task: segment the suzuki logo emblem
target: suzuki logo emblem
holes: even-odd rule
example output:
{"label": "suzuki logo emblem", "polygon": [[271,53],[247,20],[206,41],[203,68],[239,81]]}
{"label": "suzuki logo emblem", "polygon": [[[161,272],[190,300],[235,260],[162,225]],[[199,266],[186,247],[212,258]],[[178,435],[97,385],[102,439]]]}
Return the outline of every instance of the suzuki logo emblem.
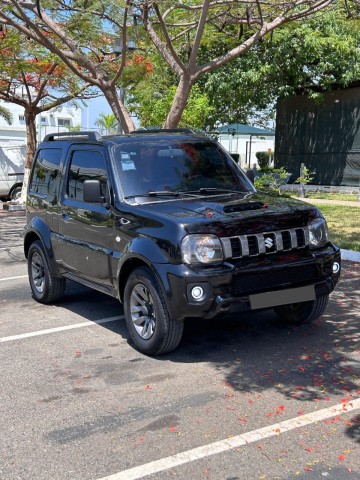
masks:
{"label": "suzuki logo emblem", "polygon": [[264,242],[267,249],[271,249],[273,247],[274,243],[272,239],[273,238],[267,237],[266,237]]}

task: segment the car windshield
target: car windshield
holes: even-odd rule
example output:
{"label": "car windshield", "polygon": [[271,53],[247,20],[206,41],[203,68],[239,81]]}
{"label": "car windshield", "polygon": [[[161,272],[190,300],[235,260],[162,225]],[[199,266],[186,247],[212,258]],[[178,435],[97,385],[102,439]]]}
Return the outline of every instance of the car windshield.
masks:
{"label": "car windshield", "polygon": [[202,140],[182,142],[173,140],[145,141],[137,141],[117,145],[113,151],[116,166],[123,192],[124,198],[145,197],[160,197],[164,199],[180,196],[187,198],[199,195],[213,195],[243,193],[248,193],[254,191],[252,185],[230,157],[216,142]]}

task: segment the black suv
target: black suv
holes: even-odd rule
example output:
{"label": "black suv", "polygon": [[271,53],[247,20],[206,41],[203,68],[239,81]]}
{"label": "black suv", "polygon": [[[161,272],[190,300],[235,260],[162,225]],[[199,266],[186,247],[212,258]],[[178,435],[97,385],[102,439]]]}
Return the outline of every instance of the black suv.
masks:
{"label": "black suv", "polygon": [[258,192],[226,151],[215,141],[186,129],[141,131],[126,135],[102,137],[94,132],[47,135],[38,147],[29,183],[24,248],[27,259],[30,284],[35,300],[44,303],[54,302],[63,294],[67,278],[115,297],[123,304],[128,331],[137,349],[146,354],[156,355],[173,350],[180,343],[185,317],[210,318],[228,311],[234,306],[241,309],[273,308],[281,320],[294,324],[311,322],[323,313],[330,294],[340,277],[340,249],[329,242],[326,221],[316,208],[298,200]]}

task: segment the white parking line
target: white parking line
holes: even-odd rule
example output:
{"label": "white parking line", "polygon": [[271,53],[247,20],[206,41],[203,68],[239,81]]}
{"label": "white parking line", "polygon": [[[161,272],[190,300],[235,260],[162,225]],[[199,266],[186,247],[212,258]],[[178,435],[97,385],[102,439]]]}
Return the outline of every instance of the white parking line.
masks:
{"label": "white parking line", "polygon": [[125,316],[113,316],[115,317],[110,317],[102,319],[92,321],[88,321],[76,324],[61,327],[57,327],[49,329],[45,329],[40,331],[30,332],[28,333],[5,337],[0,338],[0,343],[5,342],[23,339],[33,337],[64,331],[85,327],[111,322],[123,319]]}
{"label": "white parking line", "polygon": [[18,279],[22,278],[26,278],[29,276],[27,275],[22,275],[20,276],[8,277],[0,279],[0,282],[7,281],[15,280]]}
{"label": "white parking line", "polygon": [[135,480],[181,465],[234,449],[239,447],[284,433],[311,424],[333,417],[337,415],[347,413],[360,408],[360,397],[347,403],[343,403],[281,422],[216,442],[186,451],[145,464],[98,479],[99,480]]}

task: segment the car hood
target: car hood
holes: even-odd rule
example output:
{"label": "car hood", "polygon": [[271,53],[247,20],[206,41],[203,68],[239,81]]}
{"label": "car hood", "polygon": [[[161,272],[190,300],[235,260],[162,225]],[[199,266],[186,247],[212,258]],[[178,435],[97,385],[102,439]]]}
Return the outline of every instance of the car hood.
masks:
{"label": "car hood", "polygon": [[182,224],[188,233],[201,233],[210,232],[222,236],[240,235],[264,231],[272,231],[308,225],[309,220],[321,215],[315,207],[296,199],[263,193],[254,193],[246,196],[240,195],[233,195],[203,196],[193,199],[181,199],[143,204],[141,208],[146,210],[152,217],[173,219]]}

